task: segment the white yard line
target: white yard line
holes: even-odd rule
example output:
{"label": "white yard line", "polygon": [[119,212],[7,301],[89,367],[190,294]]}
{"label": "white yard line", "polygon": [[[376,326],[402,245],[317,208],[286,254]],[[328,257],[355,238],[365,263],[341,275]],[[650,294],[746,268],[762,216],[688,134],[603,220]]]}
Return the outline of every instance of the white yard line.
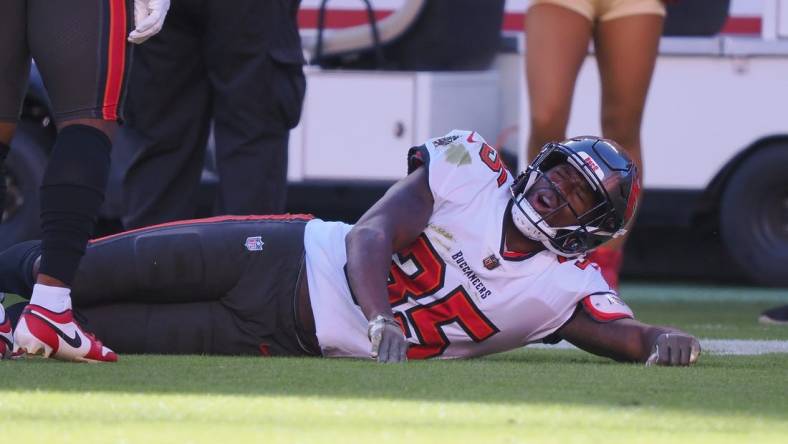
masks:
{"label": "white yard line", "polygon": [[[701,347],[704,353],[719,355],[758,355],[770,353],[788,353],[788,341],[782,340],[751,340],[729,339],[701,339]],[[576,349],[576,347],[565,341],[554,345],[538,344],[533,344],[528,346],[529,348],[548,349]]]}
{"label": "white yard line", "polygon": [[701,339],[701,348],[708,353],[722,355],[755,355],[771,353],[788,353],[788,341],[780,340],[745,340],[731,339],[727,340],[717,339]]}

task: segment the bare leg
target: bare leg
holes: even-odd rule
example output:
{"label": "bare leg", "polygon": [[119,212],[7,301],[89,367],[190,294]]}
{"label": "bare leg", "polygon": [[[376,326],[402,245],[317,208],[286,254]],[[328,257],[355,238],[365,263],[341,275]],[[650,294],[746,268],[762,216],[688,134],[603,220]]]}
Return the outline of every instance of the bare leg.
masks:
{"label": "bare leg", "polygon": [[592,23],[583,16],[566,8],[550,4],[537,4],[529,9],[526,19],[527,47],[525,60],[530,109],[530,134],[527,154],[529,160],[534,158],[544,144],[550,141],[564,139],[570,111],[575,82],[580,68],[586,56],[592,32]]}
{"label": "bare leg", "polygon": [[655,64],[663,22],[662,16],[652,14],[629,16],[602,22],[596,27],[595,40],[602,90],[601,116],[603,135],[616,141],[624,147],[636,163],[642,175],[643,171],[641,149],[640,132],[643,112],[647,95]]}
{"label": "bare leg", "polygon": [[[644,107],[655,64],[663,23],[663,17],[655,14],[628,16],[599,23],[595,33],[595,44],[600,74],[602,94],[601,113],[601,120],[603,135],[614,140],[623,146],[639,168],[642,182],[643,172],[640,132]],[[623,245],[624,238],[608,244],[609,248],[621,249]]]}

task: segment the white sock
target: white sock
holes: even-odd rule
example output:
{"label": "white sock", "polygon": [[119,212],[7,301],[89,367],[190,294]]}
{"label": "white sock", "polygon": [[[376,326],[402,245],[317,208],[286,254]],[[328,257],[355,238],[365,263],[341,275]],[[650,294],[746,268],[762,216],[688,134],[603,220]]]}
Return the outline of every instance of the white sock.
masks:
{"label": "white sock", "polygon": [[56,287],[39,284],[35,284],[33,290],[32,296],[30,300],[30,304],[38,305],[51,311],[59,313],[71,308],[70,288]]}

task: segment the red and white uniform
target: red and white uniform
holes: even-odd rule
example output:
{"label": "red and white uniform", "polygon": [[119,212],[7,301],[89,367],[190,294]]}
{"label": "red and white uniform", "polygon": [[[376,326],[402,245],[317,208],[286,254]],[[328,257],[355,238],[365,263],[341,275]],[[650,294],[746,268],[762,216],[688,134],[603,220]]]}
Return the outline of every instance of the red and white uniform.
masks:
{"label": "red and white uniform", "polygon": [[[506,252],[503,226],[511,204],[510,186],[513,180],[495,151],[477,133],[455,130],[443,137],[429,140],[422,146],[411,150],[409,161],[412,168],[422,164],[429,170],[429,183],[434,199],[433,213],[424,232],[412,245],[394,254],[389,279],[389,301],[411,344],[408,358],[464,358],[510,350],[545,338],[567,322],[580,302],[591,315],[602,321],[632,316],[632,312],[609,288],[595,265],[582,260],[565,260],[548,251],[525,255]],[[306,227],[305,241],[310,293],[318,337],[324,356],[368,357],[371,348],[367,333],[367,321],[350,291],[345,274],[346,255],[345,237],[353,226],[341,223],[312,220]]]}

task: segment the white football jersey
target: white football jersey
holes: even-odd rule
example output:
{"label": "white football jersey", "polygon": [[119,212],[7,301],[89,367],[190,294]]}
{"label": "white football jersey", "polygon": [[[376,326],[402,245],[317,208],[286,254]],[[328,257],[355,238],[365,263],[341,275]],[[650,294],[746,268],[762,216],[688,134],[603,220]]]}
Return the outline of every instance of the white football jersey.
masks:
{"label": "white football jersey", "polygon": [[[631,310],[609,288],[595,264],[580,260],[565,260],[546,250],[529,256],[505,251],[504,220],[510,210],[512,178],[495,150],[474,132],[455,130],[443,137],[432,139],[409,152],[410,170],[423,164],[428,170],[430,188],[434,198],[433,213],[424,232],[412,245],[393,255],[388,287],[392,308],[411,345],[408,354],[410,359],[471,357],[509,350],[546,338],[570,319],[579,302],[597,319],[604,321],[632,316]],[[345,237],[352,227],[343,223],[314,220],[307,223],[305,241],[310,293],[318,337],[324,356],[369,357],[371,345],[367,336],[367,321],[350,291],[345,273],[346,258]]]}

